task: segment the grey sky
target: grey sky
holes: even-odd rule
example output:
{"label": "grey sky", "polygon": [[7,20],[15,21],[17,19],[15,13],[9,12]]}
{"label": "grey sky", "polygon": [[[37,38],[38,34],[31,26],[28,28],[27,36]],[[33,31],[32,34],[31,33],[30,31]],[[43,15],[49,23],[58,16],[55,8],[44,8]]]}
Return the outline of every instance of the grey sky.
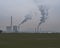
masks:
{"label": "grey sky", "polygon": [[39,23],[39,18],[41,15],[38,9],[37,5],[38,5],[42,4],[47,6],[49,9],[49,15],[47,20],[46,21],[46,22],[41,25],[41,29],[45,31],[57,31],[58,32],[59,31],[60,33],[60,0],[35,0],[37,1],[35,4],[34,0],[0,0],[0,30],[2,27],[4,30],[7,25],[10,25],[10,16],[13,16],[13,25],[16,25],[14,24],[18,25],[24,18],[24,16],[30,12],[32,12],[33,16],[32,15],[32,20],[30,20],[25,23],[21,25],[21,30],[25,31],[30,29],[32,32],[35,28],[36,26],[37,28],[37,24]]}

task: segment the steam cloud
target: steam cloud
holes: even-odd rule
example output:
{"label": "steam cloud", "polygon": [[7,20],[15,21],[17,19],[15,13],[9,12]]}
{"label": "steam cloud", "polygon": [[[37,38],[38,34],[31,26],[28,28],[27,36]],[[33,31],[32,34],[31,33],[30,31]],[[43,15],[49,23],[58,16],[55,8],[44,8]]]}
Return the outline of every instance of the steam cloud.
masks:
{"label": "steam cloud", "polygon": [[32,17],[29,13],[28,15],[26,15],[24,20],[18,25],[20,25],[26,22],[27,22],[27,21],[32,19]]}
{"label": "steam cloud", "polygon": [[39,18],[41,18],[39,23],[37,27],[38,31],[39,30],[39,26],[43,23],[44,23],[48,16],[48,8],[46,8],[46,7],[42,5],[38,7],[40,12],[41,12],[42,17]]}
{"label": "steam cloud", "polygon": [[40,22],[38,24],[37,29],[37,33],[39,29],[39,27],[40,25],[45,22],[45,21],[48,17],[48,8],[46,6],[38,4],[41,2],[38,0],[34,0],[34,1],[38,7],[40,12],[41,12],[42,17],[40,17]]}

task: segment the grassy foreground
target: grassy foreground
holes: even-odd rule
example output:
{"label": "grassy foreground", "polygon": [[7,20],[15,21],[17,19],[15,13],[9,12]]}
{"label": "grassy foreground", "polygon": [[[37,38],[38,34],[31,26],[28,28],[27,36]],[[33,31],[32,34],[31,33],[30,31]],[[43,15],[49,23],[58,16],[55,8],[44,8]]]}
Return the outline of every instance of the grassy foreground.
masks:
{"label": "grassy foreground", "polygon": [[0,48],[60,48],[60,34],[45,34],[47,33],[43,34],[37,34],[35,33],[36,34],[30,33],[31,34],[25,33],[26,34],[22,33],[17,34],[19,33],[17,33],[13,34],[15,33],[11,33],[9,34],[0,34]]}

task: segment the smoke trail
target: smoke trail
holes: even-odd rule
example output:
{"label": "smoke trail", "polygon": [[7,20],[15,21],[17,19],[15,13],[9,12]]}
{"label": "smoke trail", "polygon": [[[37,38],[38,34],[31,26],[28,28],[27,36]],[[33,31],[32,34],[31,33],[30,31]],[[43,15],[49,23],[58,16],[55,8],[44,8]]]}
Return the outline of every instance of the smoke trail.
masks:
{"label": "smoke trail", "polygon": [[45,21],[48,17],[48,8],[46,6],[42,5],[40,5],[40,0],[34,0],[34,1],[36,4],[38,8],[41,13],[42,18],[41,16],[40,19],[40,23],[39,21],[37,28],[37,32],[39,30],[39,26],[43,23],[45,23]]}
{"label": "smoke trail", "polygon": [[26,22],[27,21],[32,19],[32,16],[28,14],[29,15],[26,15],[24,20],[18,25],[20,25]]}
{"label": "smoke trail", "polygon": [[47,8],[42,5],[41,6],[40,8],[39,6],[39,10],[41,13],[42,17],[40,17],[41,19],[40,18],[41,23],[44,23],[45,21],[48,17],[48,8]]}
{"label": "smoke trail", "polygon": [[39,23],[37,27],[37,30],[39,30],[39,26],[43,23],[44,23],[48,16],[48,9],[42,5],[38,7],[40,12],[41,12],[42,17],[39,18],[41,18]]}
{"label": "smoke trail", "polygon": [[24,19],[21,23],[20,25],[27,21],[27,19]]}

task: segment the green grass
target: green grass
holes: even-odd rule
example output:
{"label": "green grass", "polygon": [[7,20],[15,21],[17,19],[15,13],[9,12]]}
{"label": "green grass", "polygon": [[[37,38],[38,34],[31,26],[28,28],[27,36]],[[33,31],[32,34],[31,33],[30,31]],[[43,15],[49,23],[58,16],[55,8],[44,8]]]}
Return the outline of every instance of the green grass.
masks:
{"label": "green grass", "polygon": [[60,48],[60,34],[37,34],[35,33],[36,34],[29,33],[31,34],[25,33],[26,34],[22,33],[17,34],[19,33],[11,33],[9,34],[0,34],[0,48]]}

